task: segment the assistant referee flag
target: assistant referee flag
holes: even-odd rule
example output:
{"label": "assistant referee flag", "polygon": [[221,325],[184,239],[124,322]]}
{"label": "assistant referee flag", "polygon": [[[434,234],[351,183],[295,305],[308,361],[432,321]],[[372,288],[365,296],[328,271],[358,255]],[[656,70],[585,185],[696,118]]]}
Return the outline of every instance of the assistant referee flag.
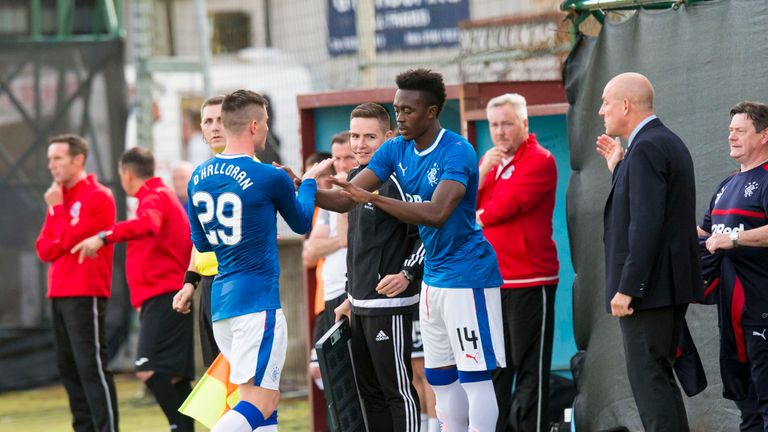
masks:
{"label": "assistant referee flag", "polygon": [[178,411],[196,420],[211,430],[219,418],[240,401],[239,387],[229,382],[230,365],[223,355],[219,354],[184,402]]}

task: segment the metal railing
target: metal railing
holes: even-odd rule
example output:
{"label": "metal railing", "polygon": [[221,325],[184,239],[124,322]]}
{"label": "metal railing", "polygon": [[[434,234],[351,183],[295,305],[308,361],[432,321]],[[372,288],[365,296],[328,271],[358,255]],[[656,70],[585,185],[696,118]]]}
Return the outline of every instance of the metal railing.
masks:
{"label": "metal railing", "polygon": [[57,0],[55,6],[56,25],[55,32],[45,31],[43,27],[43,16],[44,8],[41,0],[29,0],[29,26],[26,34],[20,34],[12,37],[16,40],[47,41],[88,41],[118,38],[123,36],[122,0],[96,0],[95,8],[91,21],[90,30],[86,32],[72,32],[75,19],[76,5],[76,0]]}
{"label": "metal railing", "polygon": [[566,0],[560,6],[561,10],[568,12],[572,20],[578,24],[582,22],[588,16],[594,16],[600,23],[604,23],[605,13],[612,10],[628,10],[641,8],[654,9],[677,9],[684,4],[691,4],[708,0]]}

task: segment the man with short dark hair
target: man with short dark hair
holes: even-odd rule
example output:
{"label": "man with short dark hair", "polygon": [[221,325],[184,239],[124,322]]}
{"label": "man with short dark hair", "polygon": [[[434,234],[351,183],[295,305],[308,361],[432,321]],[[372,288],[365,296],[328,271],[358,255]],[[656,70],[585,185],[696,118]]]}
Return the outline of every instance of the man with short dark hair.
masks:
{"label": "man with short dark hair", "polygon": [[[369,431],[418,431],[420,427],[420,407],[418,395],[412,384],[413,376],[411,361],[412,337],[412,317],[418,305],[424,250],[414,227],[400,221],[369,203],[354,205],[349,214],[348,252],[346,257],[347,283],[346,299],[336,311],[337,320],[344,313],[350,318],[351,332],[351,349],[356,378],[368,422]],[[359,166],[349,173],[350,180],[366,168],[377,150],[392,134],[389,115],[383,106],[373,103],[366,103],[356,107],[350,114],[350,142]],[[391,176],[378,191],[380,195],[405,201],[405,196],[397,179]]]}
{"label": "man with short dark hair", "polygon": [[768,431],[768,344],[765,337],[768,326],[768,297],[765,290],[768,285],[768,180],[768,104],[744,101],[737,104],[730,111],[731,120],[728,137],[731,158],[740,164],[740,169],[721,182],[716,189],[700,228],[700,235],[707,237],[706,246],[710,253],[720,253],[719,309],[721,342],[720,357],[721,373],[725,397],[735,401],[742,414],[741,431]]}
{"label": "man with short dark hair", "polygon": [[[399,136],[383,144],[366,167],[351,182],[335,181],[345,189],[343,193],[318,193],[318,204],[335,211],[346,211],[356,203],[369,203],[402,221],[419,226],[420,237],[425,247],[425,267],[420,298],[420,322],[425,354],[425,375],[435,391],[438,417],[447,430],[493,430],[499,414],[491,378],[491,371],[505,364],[499,287],[502,283],[494,251],[474,222],[478,183],[477,157],[473,147],[460,135],[442,128],[438,119],[446,98],[445,85],[440,74],[424,69],[415,69],[398,74],[394,106]],[[374,192],[394,174],[402,187],[405,200],[388,198]]]}
{"label": "man with short dark hair", "polygon": [[77,256],[70,253],[70,249],[80,241],[112,226],[116,216],[115,202],[111,191],[97,181],[96,176],[85,173],[85,163],[88,153],[87,141],[76,135],[60,135],[50,139],[48,149],[48,167],[54,180],[43,196],[48,207],[44,224],[36,242],[36,251],[42,261],[50,263],[48,271],[48,296],[51,300],[51,315],[58,370],[69,399],[70,408],[73,416],[72,427],[77,432],[93,431],[113,432],[118,430],[118,408],[113,378],[107,367],[107,350],[104,326],[107,303],[111,289],[113,246],[101,249],[92,261],[78,262]]}
{"label": "man with short dark hair", "polygon": [[192,240],[200,252],[215,251],[218,259],[219,273],[213,282],[211,302],[214,335],[218,346],[230,364],[229,382],[239,385],[240,402],[217,421],[211,432],[269,432],[277,430],[277,408],[279,400],[279,383],[287,348],[286,322],[280,305],[276,215],[278,211],[293,230],[302,234],[309,229],[313,211],[317,177],[331,165],[329,159],[307,171],[297,194],[292,179],[280,169],[253,160],[254,150],[264,150],[268,127],[267,102],[260,94],[251,91],[239,90],[226,96],[221,107],[226,147],[224,152],[199,166],[193,174],[189,187]]}
{"label": "man with short dark hair", "polygon": [[127,195],[139,199],[134,219],[119,222],[112,227],[84,240],[72,249],[72,253],[79,253],[81,262],[86,256],[93,257],[99,249],[106,245],[119,242],[127,242],[126,273],[133,307],[140,310],[140,333],[135,365],[136,374],[150,389],[165,415],[172,431],[193,431],[192,419],[179,413],[178,409],[191,391],[190,381],[194,378],[193,339],[193,317],[173,312],[172,305],[173,297],[183,280],[191,249],[190,232],[186,213],[171,189],[158,177],[154,177],[155,163],[152,153],[147,149],[136,147],[128,150],[121,156],[119,170],[121,184]]}
{"label": "man with short dark hair", "polygon": [[[195,289],[200,288],[199,319],[199,333],[204,367],[209,367],[221,351],[217,347],[213,333],[210,303],[212,283],[218,271],[218,263],[214,252],[200,252],[193,248],[188,268],[184,280],[184,284],[174,298],[173,305],[174,310],[181,313],[191,313],[192,301]],[[201,106],[201,130],[205,141],[210,146],[211,156],[220,153],[224,150],[225,144],[221,119],[221,105],[225,96],[219,95],[206,99]],[[186,192],[188,185],[188,181],[184,186]],[[187,209],[190,204],[187,199]]]}

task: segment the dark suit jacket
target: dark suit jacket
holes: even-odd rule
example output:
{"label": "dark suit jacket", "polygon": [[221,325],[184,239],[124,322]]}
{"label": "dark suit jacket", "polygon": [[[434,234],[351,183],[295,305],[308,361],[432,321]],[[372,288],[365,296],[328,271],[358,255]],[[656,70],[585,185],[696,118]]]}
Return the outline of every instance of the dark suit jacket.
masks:
{"label": "dark suit jacket", "polygon": [[623,159],[614,170],[612,187],[604,212],[604,235],[606,270],[606,307],[610,313],[610,301],[617,291],[634,297],[631,307],[638,310],[689,303],[701,299],[703,291],[696,230],[695,183],[692,158],[684,143],[657,118],[648,123],[638,132]]}

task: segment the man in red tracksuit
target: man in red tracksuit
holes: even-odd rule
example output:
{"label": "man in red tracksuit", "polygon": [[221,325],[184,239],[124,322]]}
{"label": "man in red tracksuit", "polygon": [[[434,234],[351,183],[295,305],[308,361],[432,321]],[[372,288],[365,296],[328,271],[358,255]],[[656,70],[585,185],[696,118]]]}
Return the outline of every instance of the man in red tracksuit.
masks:
{"label": "man in red tracksuit", "polygon": [[115,388],[112,376],[107,369],[107,349],[105,341],[104,319],[111,288],[113,248],[109,246],[98,252],[95,259],[80,263],[70,250],[77,242],[113,225],[116,214],[115,202],[111,191],[97,181],[95,176],[86,174],[84,167],[88,152],[87,142],[81,137],[74,135],[60,135],[49,140],[48,155],[48,167],[54,180],[44,196],[48,209],[43,227],[36,242],[36,250],[40,260],[50,263],[48,275],[48,293],[52,306],[52,321],[59,373],[68,396],[73,418],[72,427],[77,432],[86,431],[113,432],[118,430],[118,417]]}
{"label": "man in red tracksuit", "polygon": [[153,155],[149,150],[137,147],[126,151],[121,158],[119,172],[122,186],[129,196],[135,196],[139,201],[135,218],[117,223],[111,228],[83,241],[73,248],[82,261],[85,256],[93,256],[102,246],[120,242],[128,242],[127,251],[126,270],[132,305],[139,310],[141,324],[138,349],[135,363],[137,375],[150,389],[167,418],[172,432],[193,432],[193,420],[179,413],[178,409],[191,390],[190,382],[194,377],[193,348],[193,319],[191,314],[178,314],[172,308],[173,297],[184,281],[192,245],[188,218],[173,191],[154,175],[155,164]]}
{"label": "man in red tracksuit", "polygon": [[[494,248],[504,282],[501,288],[501,296],[507,366],[496,371],[493,378],[499,409],[496,431],[548,431],[548,389],[553,337],[555,292],[558,281],[559,266],[555,244],[552,238],[552,224],[557,178],[556,163],[552,154],[538,144],[534,134],[529,135],[526,102],[522,96],[515,94],[505,94],[492,99],[487,106],[487,114],[494,147],[487,151],[480,163],[477,223],[483,228],[486,238]],[[515,382],[514,394],[511,386]]]}

